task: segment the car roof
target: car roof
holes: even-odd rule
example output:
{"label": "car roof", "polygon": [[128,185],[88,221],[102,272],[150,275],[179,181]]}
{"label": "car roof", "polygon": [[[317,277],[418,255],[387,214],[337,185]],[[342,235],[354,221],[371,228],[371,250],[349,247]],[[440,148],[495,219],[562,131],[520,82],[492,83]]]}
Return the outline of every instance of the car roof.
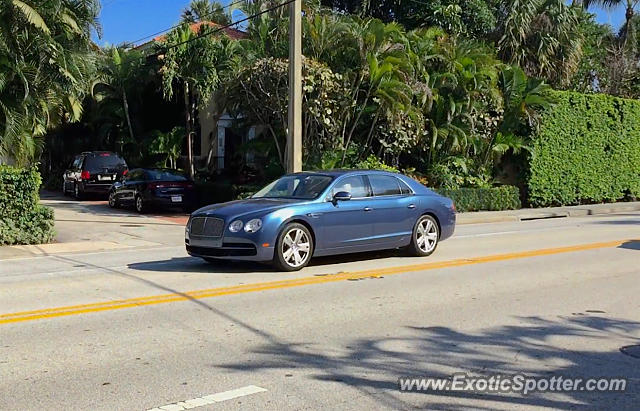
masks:
{"label": "car roof", "polygon": [[140,167],[139,169],[147,171],[158,171],[173,172],[181,174],[185,172],[176,169],[157,167]]}
{"label": "car roof", "polygon": [[101,156],[119,156],[118,154],[113,152],[107,151],[85,151],[87,152],[82,152],[81,155]]}
{"label": "car roof", "polygon": [[295,173],[291,173],[287,175],[298,175],[296,174],[305,175],[313,174],[316,175],[324,175],[333,177],[337,177],[345,175],[366,173],[369,174],[375,174],[392,175],[397,174],[392,172],[382,170],[362,169],[335,169],[331,170],[305,171]]}

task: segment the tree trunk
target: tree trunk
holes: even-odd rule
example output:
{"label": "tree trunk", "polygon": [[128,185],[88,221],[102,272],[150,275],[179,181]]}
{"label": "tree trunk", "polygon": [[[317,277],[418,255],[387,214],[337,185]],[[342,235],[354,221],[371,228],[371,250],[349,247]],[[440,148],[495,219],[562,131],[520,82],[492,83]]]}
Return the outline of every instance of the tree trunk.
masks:
{"label": "tree trunk", "polygon": [[632,42],[632,48],[635,48],[635,36],[631,36],[632,33],[634,33],[633,21],[632,20],[634,16],[634,11],[632,2],[628,1],[625,16],[626,21],[624,35],[624,40],[625,46],[631,37],[630,41]]}
{"label": "tree trunk", "polygon": [[187,151],[189,175],[192,180],[194,177],[193,159],[192,152],[192,116],[190,100],[190,92],[189,83],[185,81],[184,86],[185,110],[185,114],[187,141]]}
{"label": "tree trunk", "polygon": [[127,100],[126,92],[123,87],[122,91],[123,105],[125,116],[127,122],[129,133],[129,135],[133,143],[134,137],[134,135],[131,122],[129,111],[128,98]]}

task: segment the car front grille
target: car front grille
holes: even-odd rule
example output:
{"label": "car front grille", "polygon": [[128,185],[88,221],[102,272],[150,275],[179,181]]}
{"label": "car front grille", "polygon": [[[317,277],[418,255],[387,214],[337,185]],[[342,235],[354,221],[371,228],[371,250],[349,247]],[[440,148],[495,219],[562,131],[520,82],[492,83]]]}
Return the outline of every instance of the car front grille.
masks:
{"label": "car front grille", "polygon": [[219,218],[213,217],[194,217],[191,221],[190,230],[190,234],[195,236],[210,237],[221,237],[223,233],[224,229],[224,220]]}

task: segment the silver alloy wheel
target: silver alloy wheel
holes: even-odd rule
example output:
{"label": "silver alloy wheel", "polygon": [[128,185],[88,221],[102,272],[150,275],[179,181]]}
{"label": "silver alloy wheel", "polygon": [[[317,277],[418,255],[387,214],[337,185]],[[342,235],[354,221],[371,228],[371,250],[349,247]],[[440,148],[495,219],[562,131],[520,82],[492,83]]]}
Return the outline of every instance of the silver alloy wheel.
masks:
{"label": "silver alloy wheel", "polygon": [[137,196],[136,199],[136,209],[138,212],[142,212],[143,210],[143,201],[141,196]]}
{"label": "silver alloy wheel", "polygon": [[113,208],[115,208],[116,205],[115,194],[113,191],[109,193],[109,206]]}
{"label": "silver alloy wheel", "polygon": [[282,251],[283,260],[290,266],[296,268],[301,266],[308,260],[311,247],[310,241],[306,233],[301,229],[297,228],[293,228],[286,233],[282,242]]}
{"label": "silver alloy wheel", "polygon": [[79,192],[79,188],[77,184],[77,182],[74,186],[74,194],[76,198],[79,198],[80,194]]}
{"label": "silver alloy wheel", "polygon": [[432,221],[431,219],[426,218],[418,222],[416,233],[416,243],[422,252],[429,253],[436,247],[438,239],[438,233],[436,225]]}

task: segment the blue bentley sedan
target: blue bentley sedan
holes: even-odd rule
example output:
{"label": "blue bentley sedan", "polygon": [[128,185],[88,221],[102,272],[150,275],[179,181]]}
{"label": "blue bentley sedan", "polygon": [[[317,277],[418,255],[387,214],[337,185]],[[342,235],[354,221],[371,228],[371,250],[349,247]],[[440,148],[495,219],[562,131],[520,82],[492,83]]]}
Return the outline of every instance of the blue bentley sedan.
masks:
{"label": "blue bentley sedan", "polygon": [[186,250],[191,255],[213,263],[219,259],[231,259],[270,262],[283,271],[294,271],[305,267],[312,257],[386,249],[405,248],[413,256],[427,256],[435,252],[438,242],[452,236],[455,226],[455,207],[451,199],[439,195],[407,176],[390,172],[366,170],[339,170],[288,174],[268,185],[248,199],[207,206],[192,213],[185,230]]}

